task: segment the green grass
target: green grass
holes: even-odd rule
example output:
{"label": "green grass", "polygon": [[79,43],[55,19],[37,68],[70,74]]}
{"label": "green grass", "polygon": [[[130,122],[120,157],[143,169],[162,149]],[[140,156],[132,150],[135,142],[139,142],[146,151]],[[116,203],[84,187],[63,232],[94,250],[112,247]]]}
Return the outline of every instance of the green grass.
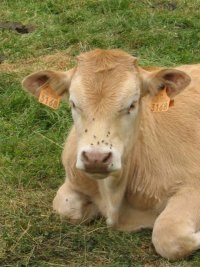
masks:
{"label": "green grass", "polygon": [[[7,29],[0,30],[0,52],[5,54],[7,58],[6,62],[0,65],[0,191],[0,266],[7,266],[143,266],[147,267],[158,266],[162,267],[173,266],[200,266],[200,252],[196,253],[186,260],[171,263],[159,257],[155,252],[151,243],[151,231],[145,231],[135,234],[127,234],[108,230],[104,220],[99,220],[88,226],[79,225],[74,227],[65,221],[60,221],[59,217],[52,212],[52,200],[59,186],[64,180],[64,172],[60,158],[64,141],[72,122],[69,108],[67,104],[63,103],[58,111],[54,111],[36,102],[34,98],[22,91],[20,83],[23,77],[34,70],[47,68],[56,69],[58,65],[47,57],[66,53],[70,59],[64,65],[70,67],[75,63],[74,56],[82,52],[96,47],[105,48],[120,48],[140,58],[141,64],[167,66],[200,62],[200,25],[199,14],[200,4],[199,0],[176,0],[176,9],[172,11],[168,6],[172,1],[156,1],[144,0],[140,1],[122,0],[76,0],[47,0],[43,1],[35,0],[1,0],[0,16],[1,20],[36,24],[37,30],[24,36]],[[58,61],[63,61],[62,55]]]}

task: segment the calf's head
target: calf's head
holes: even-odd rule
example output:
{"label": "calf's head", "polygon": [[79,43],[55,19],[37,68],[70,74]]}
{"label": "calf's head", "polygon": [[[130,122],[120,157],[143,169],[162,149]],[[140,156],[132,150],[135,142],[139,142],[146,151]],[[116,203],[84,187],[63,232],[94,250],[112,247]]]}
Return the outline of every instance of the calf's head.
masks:
{"label": "calf's head", "polygon": [[89,52],[81,54],[78,58],[78,63],[76,67],[66,72],[42,71],[27,76],[22,83],[24,88],[37,97],[44,86],[48,85],[59,95],[64,99],[68,100],[72,109],[72,114],[75,126],[77,138],[77,158],[76,167],[89,173],[93,173],[93,177],[105,177],[112,172],[120,171],[130,150],[136,141],[138,132],[141,113],[141,99],[148,94],[155,95],[165,86],[168,94],[172,98],[189,84],[190,78],[183,72],[173,69],[165,69],[148,72],[138,67],[136,59],[128,54],[119,50],[94,50]]}

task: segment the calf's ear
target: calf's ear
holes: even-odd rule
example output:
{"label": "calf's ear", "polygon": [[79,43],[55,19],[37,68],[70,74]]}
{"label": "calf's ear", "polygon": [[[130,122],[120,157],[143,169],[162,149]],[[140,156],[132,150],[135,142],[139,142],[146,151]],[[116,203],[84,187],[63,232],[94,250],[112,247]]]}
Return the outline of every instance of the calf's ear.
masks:
{"label": "calf's ear", "polygon": [[23,79],[22,84],[23,88],[27,91],[31,93],[33,95],[38,98],[43,87],[45,86],[49,86],[55,91],[57,95],[63,97],[61,98],[67,99],[68,95],[68,90],[70,86],[71,80],[75,70],[71,69],[65,72],[57,71],[48,71],[48,70],[36,72],[31,74]]}
{"label": "calf's ear", "polygon": [[141,74],[143,74],[143,88],[144,94],[149,93],[153,96],[159,93],[159,91],[164,90],[162,89],[166,88],[167,95],[172,99],[190,84],[191,80],[191,78],[184,72],[179,70],[173,69],[162,69],[162,70],[151,72],[147,72],[145,71]]}

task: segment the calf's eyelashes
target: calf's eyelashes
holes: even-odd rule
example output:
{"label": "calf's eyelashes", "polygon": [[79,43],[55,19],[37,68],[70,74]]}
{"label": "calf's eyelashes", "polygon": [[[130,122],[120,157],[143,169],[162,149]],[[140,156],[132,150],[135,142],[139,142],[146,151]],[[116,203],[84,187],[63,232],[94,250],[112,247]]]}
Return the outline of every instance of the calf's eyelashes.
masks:
{"label": "calf's eyelashes", "polygon": [[131,113],[131,112],[135,110],[136,106],[138,105],[138,101],[134,101],[126,107],[120,110],[119,113],[122,114],[126,114],[124,115],[129,114]]}
{"label": "calf's eyelashes", "polygon": [[136,107],[137,103],[137,101],[133,101],[131,105],[129,106],[128,110],[128,114],[130,114],[132,110],[133,111]]}
{"label": "calf's eyelashes", "polygon": [[75,103],[71,100],[69,102],[71,108],[76,109],[76,107]]}

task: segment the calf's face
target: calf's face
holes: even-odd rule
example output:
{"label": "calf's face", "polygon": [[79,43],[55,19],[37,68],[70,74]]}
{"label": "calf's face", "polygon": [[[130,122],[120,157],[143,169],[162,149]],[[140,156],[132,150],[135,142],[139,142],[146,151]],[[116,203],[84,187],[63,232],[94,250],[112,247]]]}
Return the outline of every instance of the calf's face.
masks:
{"label": "calf's face", "polygon": [[140,79],[136,69],[132,66],[132,70],[125,70],[120,67],[106,71],[94,72],[90,71],[86,76],[83,67],[78,67],[73,77],[69,91],[69,99],[72,109],[72,114],[76,130],[78,144],[77,159],[76,167],[87,172],[94,173],[100,173],[105,176],[110,172],[121,170],[122,161],[132,142],[137,131],[137,126],[139,110],[140,94]]}
{"label": "calf's face", "polygon": [[72,110],[72,114],[76,130],[77,146],[77,158],[76,167],[88,173],[92,173],[92,177],[103,178],[109,175],[109,173],[120,171],[130,150],[136,141],[139,127],[141,98],[148,93],[155,95],[163,86],[167,86],[168,90],[168,95],[173,97],[189,84],[190,80],[188,76],[182,72],[175,70],[168,70],[155,71],[151,73],[144,71],[137,66],[135,58],[121,51],[115,50],[96,50],[79,55],[77,67],[67,72],[59,72],[45,71],[33,74],[25,78],[22,85],[37,97],[42,89],[47,83],[56,93],[64,98],[68,97]]}

